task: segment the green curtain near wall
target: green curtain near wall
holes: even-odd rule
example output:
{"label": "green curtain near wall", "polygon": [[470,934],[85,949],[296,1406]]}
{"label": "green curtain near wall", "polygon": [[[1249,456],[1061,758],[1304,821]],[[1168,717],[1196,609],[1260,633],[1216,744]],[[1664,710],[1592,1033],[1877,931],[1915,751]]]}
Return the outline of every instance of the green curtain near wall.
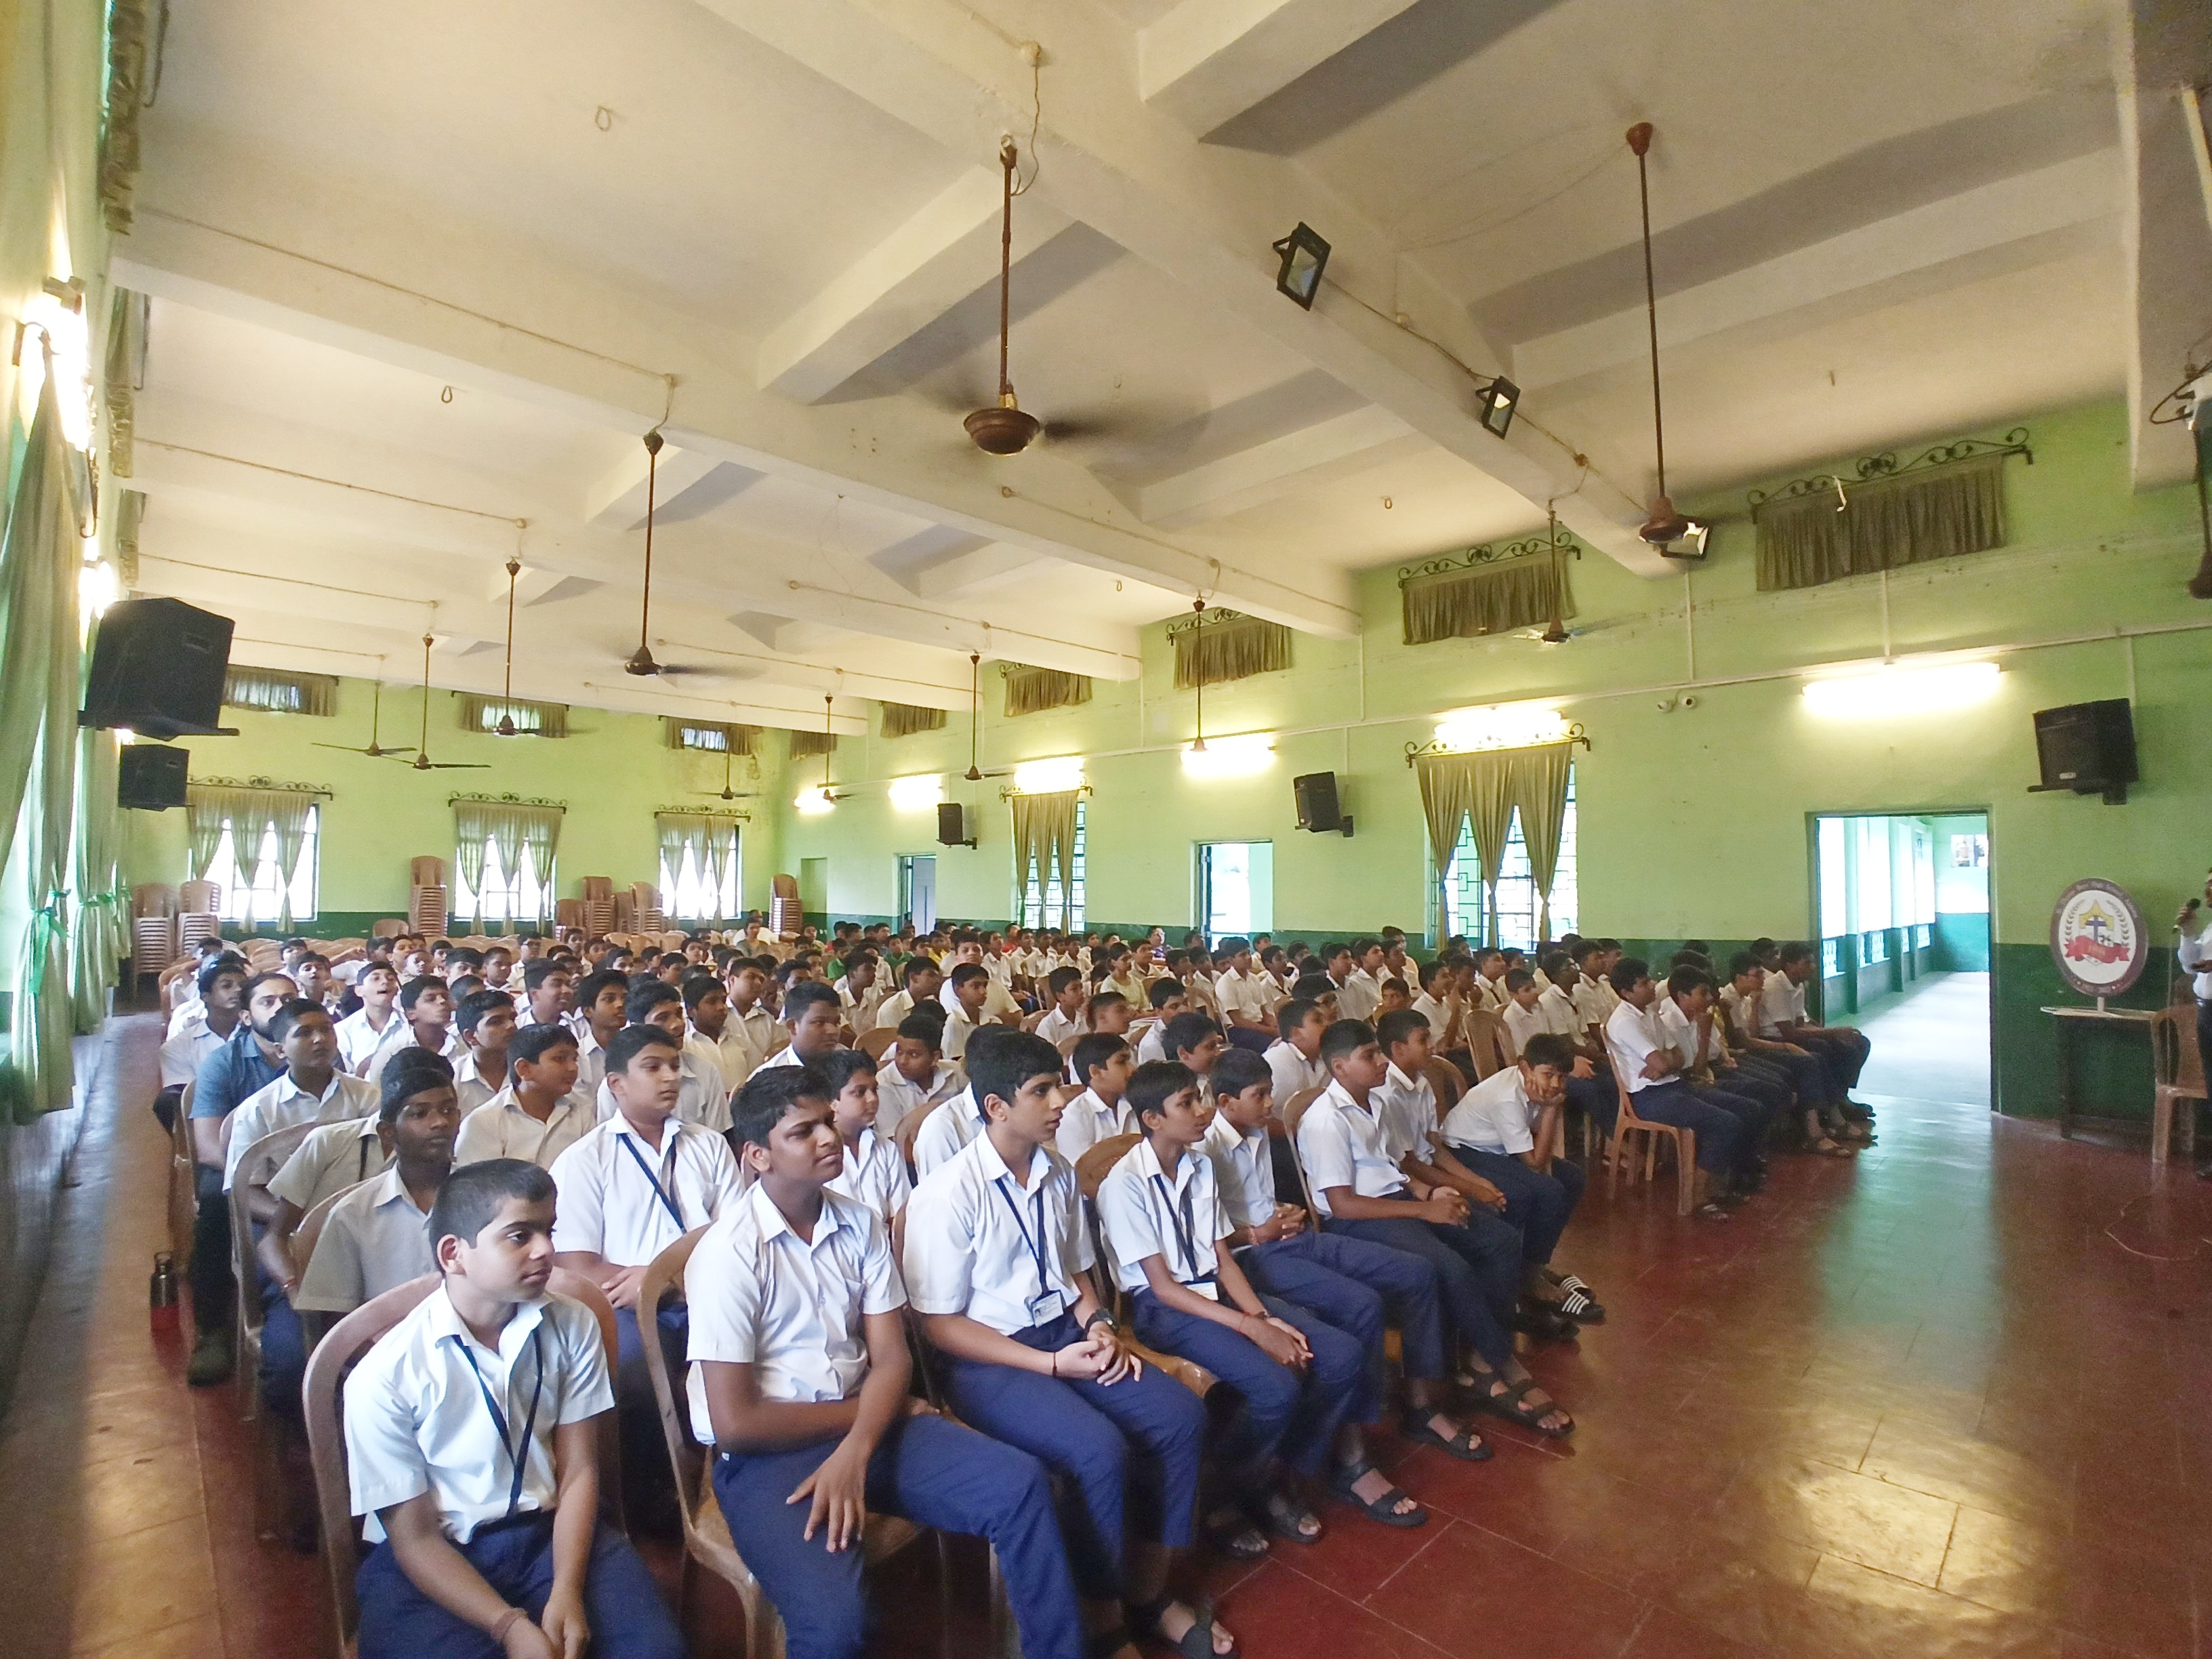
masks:
{"label": "green curtain near wall", "polygon": [[1552,937],[1549,902],[1557,871],[1572,761],[1572,744],[1562,743],[1514,750],[1510,784],[1514,805],[1519,812],[1523,841],[1539,897],[1538,938]]}
{"label": "green curtain near wall", "polygon": [[1467,817],[1471,793],[1471,780],[1468,769],[1459,763],[1468,757],[1456,756],[1421,757],[1416,768],[1438,882],[1440,933],[1448,930],[1449,868],[1453,854]]}
{"label": "green curtain near wall", "polygon": [[708,843],[710,863],[709,873],[716,896],[720,894],[738,867],[738,823],[732,818],[710,817]]}
{"label": "green curtain near wall", "polygon": [[[683,854],[687,842],[686,824],[689,815],[657,814],[655,819],[659,858],[672,884],[680,877]],[[673,904],[673,890],[663,895],[664,908]]]}
{"label": "green curtain near wall", "polygon": [[1515,804],[1512,774],[1515,750],[1420,757],[1416,764],[1439,878],[1441,900],[1448,896],[1449,874],[1462,820],[1471,829],[1481,883],[1486,891],[1498,882]]}
{"label": "green curtain near wall", "polygon": [[[243,792],[205,788],[196,786],[188,787],[187,828],[190,879],[207,880],[213,860],[218,852],[225,823],[234,809],[245,811]],[[245,856],[252,856],[251,849],[245,849]]]}
{"label": "green curtain near wall", "polygon": [[1753,512],[1757,529],[1756,581],[1761,592],[1795,589],[2002,546],[2006,540],[2002,483],[2004,454],[1990,453],[1913,474],[1853,484],[1841,509],[1826,492],[1764,502]]}
{"label": "green curtain near wall", "polygon": [[93,1032],[106,1014],[106,990],[113,983],[119,957],[125,953],[130,896],[119,880],[116,741],[111,733],[87,729],[80,733],[79,744],[76,890],[79,899],[79,927],[71,963],[72,994],[76,1030],[80,1034]]}
{"label": "green curtain near wall", "polygon": [[563,809],[522,806],[510,808],[518,824],[523,848],[528,851],[535,875],[545,893],[544,921],[552,920],[552,890],[555,877],[555,854]]}
{"label": "green curtain near wall", "polygon": [[479,802],[462,801],[454,804],[457,872],[464,887],[471,894],[478,896],[478,916],[482,915],[481,894],[485,858],[484,848],[490,834],[486,806]]}
{"label": "green curtain near wall", "polygon": [[289,932],[295,922],[291,893],[292,877],[299,866],[311,819],[317,804],[314,797],[303,793],[273,792],[270,814],[278,844],[277,874],[280,900],[277,921],[280,932]]}

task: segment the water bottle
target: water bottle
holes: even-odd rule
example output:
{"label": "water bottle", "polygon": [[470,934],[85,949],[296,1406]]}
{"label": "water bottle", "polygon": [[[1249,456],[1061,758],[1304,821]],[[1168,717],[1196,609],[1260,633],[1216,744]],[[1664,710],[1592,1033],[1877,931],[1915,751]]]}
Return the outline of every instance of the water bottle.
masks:
{"label": "water bottle", "polygon": [[155,1252],[149,1283],[149,1322],[152,1331],[158,1336],[175,1334],[179,1328],[179,1286],[173,1253],[166,1249]]}

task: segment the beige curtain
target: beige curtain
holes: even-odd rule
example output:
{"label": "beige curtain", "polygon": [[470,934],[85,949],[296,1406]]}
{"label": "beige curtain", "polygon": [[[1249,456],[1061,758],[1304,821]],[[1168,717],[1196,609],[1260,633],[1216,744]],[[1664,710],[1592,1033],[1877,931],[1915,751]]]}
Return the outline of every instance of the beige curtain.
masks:
{"label": "beige curtain", "polygon": [[190,877],[197,880],[207,880],[212,862],[218,851],[226,819],[230,816],[232,798],[240,793],[188,785],[187,821]]}
{"label": "beige curtain", "polygon": [[1409,578],[1401,586],[1403,639],[1409,646],[1452,638],[1481,637],[1571,617],[1577,614],[1562,559],[1547,553],[1511,558],[1497,563]]}
{"label": "beige curtain", "polygon": [[139,576],[139,534],[144,514],[145,499],[143,492],[128,489],[118,492],[116,513],[114,542],[119,580],[125,591],[137,587]]}
{"label": "beige curtain", "polygon": [[502,716],[510,716],[518,731],[550,738],[566,738],[568,706],[561,703],[463,693],[458,694],[460,728],[466,732],[495,732]]}
{"label": "beige curtain", "polygon": [[471,894],[478,896],[478,915],[482,914],[481,897],[485,859],[484,848],[491,831],[484,804],[462,800],[454,805],[457,873],[462,884]]}
{"label": "beige curtain", "polygon": [[1175,635],[1175,685],[1179,690],[1291,668],[1291,630],[1285,626],[1231,611],[1206,612],[1200,625],[1188,626]]}
{"label": "beige curtain", "polygon": [[1514,801],[1511,777],[1512,750],[1420,757],[1416,765],[1440,884],[1440,900],[1447,885],[1462,821],[1471,829],[1480,880],[1485,894],[1498,880],[1505,844],[1510,835]]}
{"label": "beige curtain", "polygon": [[1572,762],[1572,744],[1556,744],[1511,751],[1510,793],[1520,817],[1522,833],[1539,896],[1538,938],[1552,938],[1549,902],[1558,866]]}
{"label": "beige curtain", "polygon": [[520,872],[525,842],[525,823],[519,809],[504,803],[489,805],[482,809],[493,847],[498,855],[500,872],[511,887]]}
{"label": "beige curtain", "polygon": [[117,478],[133,476],[135,424],[135,392],[142,370],[146,342],[147,297],[118,286],[112,290],[106,345],[103,392],[106,407],[110,471]]}
{"label": "beige curtain", "polygon": [[789,731],[788,756],[793,758],[817,757],[834,752],[836,747],[836,736],[834,732],[794,729]]}
{"label": "beige curtain", "polygon": [[[738,867],[738,822],[734,818],[708,815],[707,836],[708,874],[714,892],[719,896]],[[735,907],[731,910],[720,911],[720,916],[732,914]]]}
{"label": "beige curtain", "polygon": [[519,823],[522,846],[528,850],[535,876],[550,897],[554,882],[558,836],[565,812],[558,807],[516,806],[508,808]]}
{"label": "beige curtain", "polygon": [[313,796],[289,792],[270,792],[269,816],[275,828],[278,848],[278,878],[280,896],[279,930],[289,930],[294,921],[290,883],[304,848],[309,824],[317,803]]}
{"label": "beige curtain", "polygon": [[655,815],[659,855],[668,878],[670,903],[673,902],[673,884],[680,874],[683,856],[687,841],[687,824],[696,821],[688,815],[662,813]]}
{"label": "beige curtain", "polygon": [[1092,696],[1092,677],[1018,665],[1004,665],[1006,716],[1011,718],[1056,708],[1075,706],[1090,702]]}
{"label": "beige curtain", "polygon": [[1024,878],[1033,864],[1041,899],[1057,870],[1060,890],[1060,928],[1064,931],[1073,926],[1073,865],[1079,790],[1043,794],[1016,794],[1012,800],[1013,834],[1018,871]]}
{"label": "beige curtain", "polygon": [[336,713],[337,677],[310,673],[295,673],[235,665],[226,672],[222,698],[224,705],[276,712],[330,717]]}
{"label": "beige curtain", "polygon": [[1835,495],[1826,492],[1760,503],[1753,513],[1757,528],[1757,586],[1763,591],[1794,589],[1996,548],[2006,542],[2002,484],[2004,454],[1990,453],[1903,477],[1847,486],[1847,503],[1839,512]]}
{"label": "beige curtain", "polygon": [[112,233],[127,234],[132,228],[135,190],[140,168],[139,121],[149,88],[147,80],[153,44],[149,0],[114,0],[108,15],[107,111],[100,165],[100,204],[106,225]]}
{"label": "beige curtain", "polygon": [[946,712],[941,708],[919,707],[888,702],[882,704],[880,734],[886,738],[899,738],[923,732],[943,729],[947,724]]}
{"label": "beige curtain", "polygon": [[[664,732],[667,745],[670,749],[725,752],[741,757],[752,755],[761,727],[746,725],[690,720],[663,716]],[[708,734],[720,734],[721,747],[700,740]]]}

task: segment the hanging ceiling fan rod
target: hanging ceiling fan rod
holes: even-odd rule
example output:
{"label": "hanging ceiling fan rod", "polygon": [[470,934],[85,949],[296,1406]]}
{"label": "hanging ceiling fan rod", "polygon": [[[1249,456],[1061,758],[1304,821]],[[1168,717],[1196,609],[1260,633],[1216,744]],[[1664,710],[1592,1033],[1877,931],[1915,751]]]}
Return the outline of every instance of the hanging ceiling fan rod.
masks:
{"label": "hanging ceiling fan rod", "polygon": [[1647,316],[1653,393],[1655,453],[1657,492],[1651,503],[1650,515],[1638,532],[1644,541],[1662,547],[1688,534],[1688,520],[1676,510],[1668,491],[1664,453],[1663,419],[1648,178],[1648,154],[1656,129],[1649,121],[1637,123],[1626,131],[1626,142],[1638,160],[1643,257],[1647,296]]}

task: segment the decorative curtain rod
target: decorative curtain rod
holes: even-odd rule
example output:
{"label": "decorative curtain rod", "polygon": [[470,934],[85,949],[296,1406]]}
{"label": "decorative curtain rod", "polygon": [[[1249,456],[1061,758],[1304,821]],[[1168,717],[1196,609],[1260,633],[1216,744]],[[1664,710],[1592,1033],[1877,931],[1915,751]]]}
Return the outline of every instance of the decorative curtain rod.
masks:
{"label": "decorative curtain rod", "polygon": [[1259,619],[1250,617],[1244,613],[1221,607],[1209,607],[1201,614],[1194,614],[1169,623],[1164,631],[1170,640],[1204,626],[1218,627],[1230,623]]}
{"label": "decorative curtain rod", "polygon": [[1538,741],[1473,748],[1453,747],[1437,738],[1420,744],[1408,743],[1403,747],[1407,767],[1415,766],[1421,759],[1510,752],[1565,744],[1591,750],[1592,744],[1581,723],[1571,723],[1563,736]]}
{"label": "decorative curtain rod", "polygon": [[[1055,790],[1030,791],[1021,789],[1011,784],[1002,786],[999,793],[1001,799],[1010,801],[1014,799],[1031,795],[1054,794],[1072,792]],[[1079,798],[1095,793],[1093,786],[1086,782],[1076,787],[1073,792]]]}
{"label": "decorative curtain rod", "polygon": [[655,817],[666,816],[725,820],[750,823],[753,815],[747,810],[728,809],[708,810],[688,805],[662,805],[653,809]]}
{"label": "decorative curtain rod", "polygon": [[567,811],[569,804],[563,800],[534,797],[526,798],[512,794],[491,795],[463,792],[448,797],[448,805],[462,804],[507,805]]}
{"label": "decorative curtain rod", "polygon": [[1762,506],[1838,492],[1842,483],[1871,483],[1914,472],[1935,469],[1985,456],[2024,455],[2028,465],[2033,465],[2030,429],[2023,426],[2010,429],[2002,439],[1967,438],[1929,448],[1902,462],[1893,450],[1881,452],[1857,459],[1848,478],[1830,471],[1796,480],[1771,493],[1756,489],[1747,492],[1747,501],[1754,516]]}
{"label": "decorative curtain rod", "polygon": [[1419,578],[1443,574],[1516,559],[1558,553],[1580,559],[1583,547],[1573,537],[1562,536],[1555,542],[1547,535],[1537,535],[1498,545],[1479,544],[1455,553],[1441,555],[1400,568],[1397,580],[1401,586]]}
{"label": "decorative curtain rod", "polygon": [[278,781],[258,775],[242,779],[218,776],[193,776],[188,779],[188,787],[248,789],[273,793],[293,793],[319,799],[334,799],[334,793],[327,787],[302,782]]}

